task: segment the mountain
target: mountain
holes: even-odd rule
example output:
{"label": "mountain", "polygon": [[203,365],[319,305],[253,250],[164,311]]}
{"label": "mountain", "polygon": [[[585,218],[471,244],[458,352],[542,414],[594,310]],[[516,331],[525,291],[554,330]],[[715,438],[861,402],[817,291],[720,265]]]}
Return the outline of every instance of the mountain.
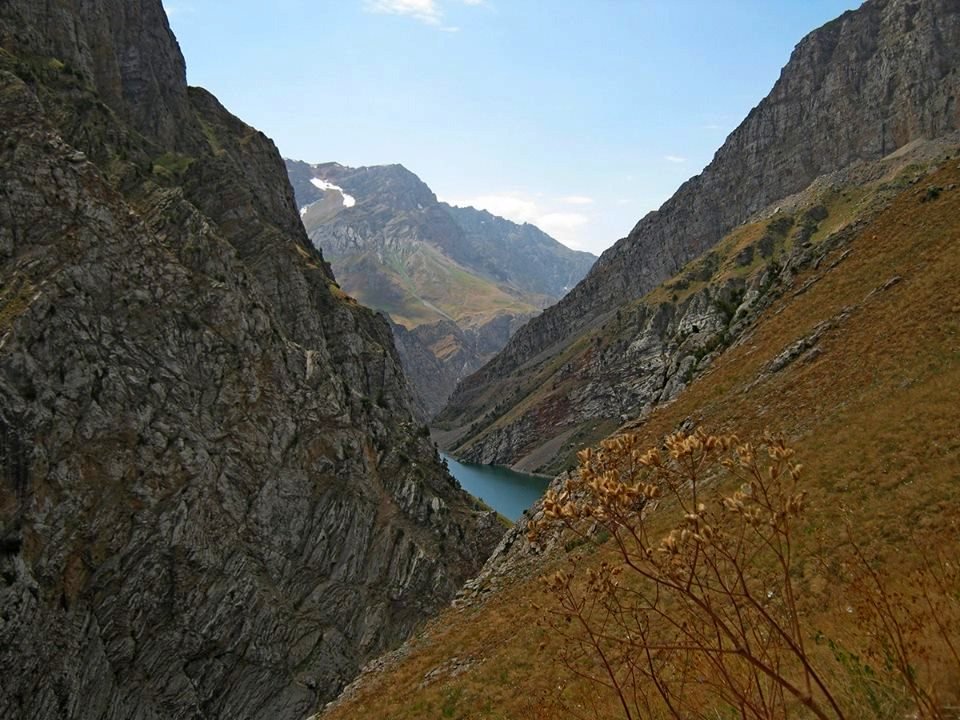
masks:
{"label": "mountain", "polygon": [[[519,522],[454,604],[400,651],[373,663],[324,716],[325,720],[423,717],[424,710],[451,717],[719,717],[731,712],[748,717],[807,717],[802,672],[780,663],[756,682],[758,697],[777,694],[767,679],[796,681],[790,712],[771,712],[766,699],[751,708],[731,702],[750,676],[728,660],[771,638],[746,618],[749,607],[776,614],[788,604],[783,592],[750,593],[749,585],[774,577],[764,560],[749,577],[737,570],[737,554],[755,538],[783,537],[768,528],[791,524],[787,553],[799,631],[837,704],[820,717],[948,716],[958,701],[960,669],[954,641],[960,622],[960,579],[954,561],[960,551],[960,283],[960,122],[953,103],[959,76],[960,2],[872,0],[802,40],[775,89],[731,137],[705,175],[690,181],[661,211],[644,219],[565,300],[525,326],[492,363],[462,385],[445,415],[468,423],[460,451],[473,457],[557,470],[553,513],[582,518],[534,545]],[[732,520],[768,486],[760,475],[711,469],[696,497],[670,498],[670,482],[687,482],[638,467],[670,462],[668,435],[696,431],[737,435],[765,463],[776,448],[760,449],[764,436],[783,437],[796,451],[797,486],[778,486],[797,505],[783,513]],[[704,589],[705,612],[751,634],[740,648],[712,642],[711,629],[654,612],[660,596],[636,573],[664,566],[675,589]],[[623,460],[590,480],[569,469],[612,448]],[[688,245],[712,220],[742,214],[701,252]],[[601,308],[587,291],[609,284],[640,294]],[[715,563],[706,529],[741,547]],[[632,253],[650,252],[650,277],[627,277]],[[577,513],[581,499],[606,495],[609,512]],[[775,190],[756,188],[765,205],[741,193],[740,183],[754,185],[758,177]],[[733,590],[731,603],[712,602],[719,587]],[[715,185],[726,174],[730,207]],[[544,502],[528,514],[535,522],[546,518]],[[647,652],[623,653],[624,639]],[[638,537],[651,541],[650,554],[640,553]],[[653,231],[684,230],[671,239]],[[654,552],[668,559],[648,564]]]}
{"label": "mountain", "polygon": [[[747,327],[747,313],[780,274],[792,275],[797,269],[783,264],[815,262],[816,247],[801,260],[789,254],[843,226],[851,212],[840,197],[776,212],[784,199],[806,190],[817,178],[850,171],[836,183],[855,186],[865,181],[850,168],[913,151],[925,154],[917,145],[958,129],[960,112],[955,99],[960,91],[960,7],[954,0],[873,0],[814,31],[798,44],[771,92],[731,134],[702,173],[686,182],[661,208],[640,220],[629,235],[603,254],[586,278],[558,303],[522,328],[493,360],[461,384],[436,422],[449,431],[446,442],[459,458],[544,470],[565,466],[573,447],[611,432],[618,425],[671,398]],[[726,252],[745,239],[733,232],[749,226],[753,235],[733,262]],[[647,295],[679,271],[673,290]],[[705,256],[722,241],[728,245]],[[567,460],[555,458],[562,448]]]}
{"label": "mountain", "polygon": [[271,140],[228,113],[209,92],[186,85],[184,62],[159,0],[68,0],[52,4],[10,0],[0,4],[0,489],[0,714],[12,719],[305,718],[355,675],[361,664],[402,640],[476,572],[504,530],[493,513],[480,509],[449,475],[411,410],[411,402],[387,322],[345,295],[303,229],[282,160]]}
{"label": "mountain", "polygon": [[429,418],[442,407],[459,380],[484,365],[524,322],[560,298],[586,274],[595,260],[594,255],[570,250],[530,224],[519,225],[477,209],[454,207],[439,201],[426,184],[401,165],[350,168],[334,163],[312,165],[287,159],[287,168],[309,238],[324,252],[344,290],[364,304],[388,314],[394,324],[394,334],[403,365],[422,409],[421,418]]}

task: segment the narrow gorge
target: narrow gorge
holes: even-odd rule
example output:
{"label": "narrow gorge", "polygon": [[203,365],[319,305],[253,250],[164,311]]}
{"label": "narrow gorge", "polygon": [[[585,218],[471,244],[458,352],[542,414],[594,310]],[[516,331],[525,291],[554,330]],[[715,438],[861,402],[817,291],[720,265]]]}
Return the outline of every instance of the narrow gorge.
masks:
{"label": "narrow gorge", "polygon": [[[960,0],[874,0],[770,7],[671,3],[536,3],[448,0],[212,5],[155,0],[0,0],[0,720],[520,720],[534,717],[950,720],[960,705],[960,435]],[[706,107],[713,65],[763,79],[723,78],[721,90],[749,101]],[[189,55],[216,69],[217,95],[194,84],[170,21]],[[803,33],[776,81],[744,66],[775,57],[774,72]],[[275,141],[224,107],[277,134]]]}

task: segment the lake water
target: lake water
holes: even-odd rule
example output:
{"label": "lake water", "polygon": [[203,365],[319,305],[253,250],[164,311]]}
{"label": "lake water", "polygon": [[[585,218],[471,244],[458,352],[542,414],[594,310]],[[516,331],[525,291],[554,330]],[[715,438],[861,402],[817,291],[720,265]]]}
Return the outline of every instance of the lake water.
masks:
{"label": "lake water", "polygon": [[518,520],[524,511],[540,498],[549,484],[550,479],[516,472],[504,467],[459,462],[450,456],[440,454],[448,463],[451,474],[458,479],[463,488],[512,521]]}

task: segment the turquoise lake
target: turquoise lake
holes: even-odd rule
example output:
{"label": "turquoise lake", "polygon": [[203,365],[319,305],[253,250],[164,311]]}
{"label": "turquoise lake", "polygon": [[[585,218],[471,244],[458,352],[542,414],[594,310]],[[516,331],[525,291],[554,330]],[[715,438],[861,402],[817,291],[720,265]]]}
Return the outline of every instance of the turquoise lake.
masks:
{"label": "turquoise lake", "polygon": [[504,467],[465,463],[461,463],[451,457],[441,453],[441,457],[447,461],[451,474],[459,481],[463,488],[512,521],[518,520],[524,511],[540,498],[549,484],[550,479],[516,472]]}

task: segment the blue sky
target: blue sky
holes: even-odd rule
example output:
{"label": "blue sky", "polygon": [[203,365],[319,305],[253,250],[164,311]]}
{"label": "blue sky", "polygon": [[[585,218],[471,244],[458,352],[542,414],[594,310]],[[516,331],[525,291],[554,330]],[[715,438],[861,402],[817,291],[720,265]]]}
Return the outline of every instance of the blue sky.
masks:
{"label": "blue sky", "polygon": [[419,175],[444,201],[483,207],[515,220],[533,222],[569,246],[598,253],[626,234],[643,215],[666,200],[685,179],[701,171],[728,134],[769,91],[796,43],[808,32],[860,3],[842,0],[271,0],[164,0],[187,62],[189,83],[210,89],[235,114],[273,138],[283,155],[312,162],[336,161],[349,165],[401,163]]}

